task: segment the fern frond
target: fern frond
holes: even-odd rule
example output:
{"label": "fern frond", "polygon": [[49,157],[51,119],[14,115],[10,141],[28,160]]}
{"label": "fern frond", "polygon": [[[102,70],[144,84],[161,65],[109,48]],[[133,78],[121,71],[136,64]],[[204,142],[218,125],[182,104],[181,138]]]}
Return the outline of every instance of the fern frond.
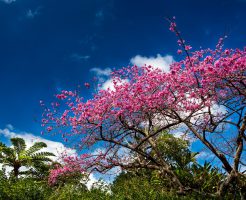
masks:
{"label": "fern frond", "polygon": [[42,149],[48,147],[46,146],[48,145],[43,142],[36,142],[36,144],[35,142],[33,146],[31,146],[27,151],[26,149],[25,155],[31,156],[32,154]]}

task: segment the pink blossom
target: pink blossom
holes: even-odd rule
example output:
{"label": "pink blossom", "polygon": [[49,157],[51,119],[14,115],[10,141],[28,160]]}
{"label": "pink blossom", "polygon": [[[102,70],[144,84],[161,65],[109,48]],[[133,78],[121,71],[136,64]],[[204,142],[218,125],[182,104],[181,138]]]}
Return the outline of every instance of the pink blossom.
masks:
{"label": "pink blossom", "polygon": [[174,32],[176,27],[176,23],[175,22],[172,22],[171,21],[170,26],[169,30],[173,32]]}
{"label": "pink blossom", "polygon": [[182,54],[182,50],[178,49],[177,52],[177,54]]}
{"label": "pink blossom", "polygon": [[49,126],[46,128],[48,132],[52,131],[53,129],[53,127]]}
{"label": "pink blossom", "polygon": [[193,48],[189,45],[185,45],[185,50],[187,51]]}
{"label": "pink blossom", "polygon": [[84,84],[86,88],[90,88],[90,84],[88,83],[86,83]]}

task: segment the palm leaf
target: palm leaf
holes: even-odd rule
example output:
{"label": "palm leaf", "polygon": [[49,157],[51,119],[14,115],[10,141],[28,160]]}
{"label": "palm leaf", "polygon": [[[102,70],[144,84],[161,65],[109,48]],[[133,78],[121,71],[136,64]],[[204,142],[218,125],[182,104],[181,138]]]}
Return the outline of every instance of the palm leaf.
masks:
{"label": "palm leaf", "polygon": [[7,147],[4,143],[0,142],[0,152],[2,148],[6,148]]}
{"label": "palm leaf", "polygon": [[47,157],[34,157],[33,160],[35,162],[39,161],[42,162],[52,162],[52,159],[51,159]]}
{"label": "palm leaf", "polygon": [[53,153],[49,152],[39,152],[37,153],[32,155],[32,157],[44,157],[51,156],[55,156]]}
{"label": "palm leaf", "polygon": [[46,162],[50,162],[53,161],[49,158],[47,157],[51,156],[55,156],[53,153],[49,152],[41,152],[37,153],[33,155],[32,154],[32,158],[35,162],[40,161]]}
{"label": "palm leaf", "polygon": [[23,138],[11,138],[11,141],[13,145],[16,150],[17,154],[19,154],[25,150],[26,148],[26,144]]}
{"label": "palm leaf", "polygon": [[15,150],[9,147],[5,146],[6,147],[1,147],[0,150],[0,157],[2,158],[6,157],[10,157],[15,158],[16,157]]}
{"label": "palm leaf", "polygon": [[36,144],[35,142],[33,146],[31,146],[27,151],[26,149],[25,155],[31,156],[32,154],[42,149],[42,148],[46,148],[47,146],[48,145],[43,142],[36,142]]}

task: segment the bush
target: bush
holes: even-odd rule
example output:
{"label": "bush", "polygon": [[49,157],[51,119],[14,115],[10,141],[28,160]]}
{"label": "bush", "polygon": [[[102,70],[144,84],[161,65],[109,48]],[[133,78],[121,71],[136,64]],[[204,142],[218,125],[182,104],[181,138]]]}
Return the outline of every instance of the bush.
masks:
{"label": "bush", "polygon": [[51,189],[47,186],[45,182],[40,181],[36,181],[32,179],[26,179],[28,178],[24,179],[14,180],[1,179],[0,184],[0,199],[3,200],[31,200],[36,199],[38,200],[47,199],[46,197],[51,193]]}

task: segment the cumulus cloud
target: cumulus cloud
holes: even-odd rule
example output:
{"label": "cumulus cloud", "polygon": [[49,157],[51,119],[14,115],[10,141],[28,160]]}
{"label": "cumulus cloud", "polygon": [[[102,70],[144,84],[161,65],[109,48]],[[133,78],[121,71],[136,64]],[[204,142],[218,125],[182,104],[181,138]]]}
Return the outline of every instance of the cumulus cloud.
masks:
{"label": "cumulus cloud", "polygon": [[[107,90],[108,89],[114,91],[115,89],[113,81],[113,79],[109,79],[103,83],[100,88],[100,89]],[[122,85],[128,82],[128,80],[124,79],[119,83],[118,81],[117,83],[118,87],[120,85]]]}
{"label": "cumulus cloud", "polygon": [[137,55],[130,60],[131,64],[136,65],[140,67],[145,65],[149,66],[150,65],[154,67],[154,68],[158,68],[164,71],[165,72],[169,72],[170,68],[170,63],[171,65],[174,61],[174,60],[173,56],[169,55],[163,56],[159,54],[158,53],[156,57],[144,57],[146,56]]}
{"label": "cumulus cloud", "polygon": [[94,174],[90,174],[88,179],[89,180],[85,182],[86,185],[89,190],[90,190],[95,183],[98,182],[98,179],[94,177],[96,176]]}
{"label": "cumulus cloud", "polygon": [[[169,55],[163,56],[159,54],[158,53],[156,57],[146,57],[139,55],[136,56],[130,59],[131,64],[136,65],[140,67],[146,65],[150,65],[156,68],[158,68],[164,71],[164,72],[168,72],[170,69],[170,63],[171,65],[174,61],[173,57]],[[109,77],[112,71],[112,69],[110,68],[104,68],[106,69],[98,68],[93,68],[92,67],[91,72],[93,72],[98,76],[99,80],[99,82],[102,82],[102,84],[99,88],[99,89],[108,90],[106,89],[114,90],[114,88],[113,79]],[[122,81],[121,85],[129,81],[128,80],[122,80]]]}
{"label": "cumulus cloud", "polygon": [[7,4],[10,4],[16,1],[17,0],[0,0],[1,1]]}
{"label": "cumulus cloud", "polygon": [[102,68],[93,68],[89,71],[96,73],[97,76],[110,76],[110,75],[112,71],[112,69],[110,68],[100,69]]}
{"label": "cumulus cloud", "polygon": [[100,84],[101,83],[98,87],[98,89],[102,89],[104,90],[108,89],[113,90],[114,88],[113,79],[111,78],[110,77],[112,70],[111,68],[103,68],[105,69],[99,68],[93,68],[89,71],[94,72],[97,77]]}
{"label": "cumulus cloud", "polygon": [[101,87],[101,89],[105,90],[110,89],[110,90],[114,90],[114,88],[113,79],[109,79],[103,83]]}

